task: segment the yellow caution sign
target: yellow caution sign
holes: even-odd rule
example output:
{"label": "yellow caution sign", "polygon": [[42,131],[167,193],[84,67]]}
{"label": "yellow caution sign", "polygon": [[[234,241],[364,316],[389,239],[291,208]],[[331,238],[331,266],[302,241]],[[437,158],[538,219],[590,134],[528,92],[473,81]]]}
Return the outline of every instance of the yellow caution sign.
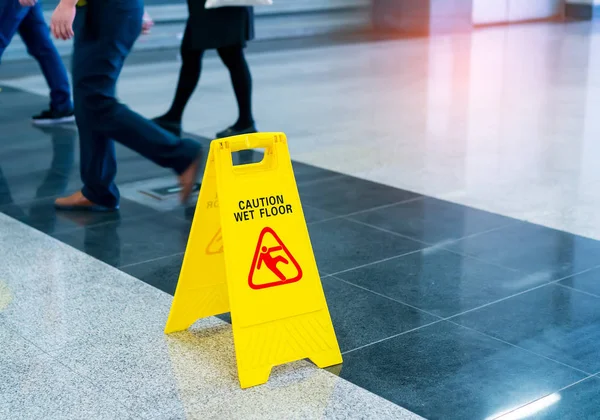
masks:
{"label": "yellow caution sign", "polygon": [[[281,133],[260,133],[229,138],[212,142],[191,231],[174,299],[166,326],[165,333],[186,330],[198,319],[231,311],[231,315],[239,378],[242,389],[267,382],[273,366],[308,358],[321,368],[343,363],[324,295],[295,181],[285,135]],[[232,152],[264,147],[265,153],[262,162],[243,165],[233,165]]]}

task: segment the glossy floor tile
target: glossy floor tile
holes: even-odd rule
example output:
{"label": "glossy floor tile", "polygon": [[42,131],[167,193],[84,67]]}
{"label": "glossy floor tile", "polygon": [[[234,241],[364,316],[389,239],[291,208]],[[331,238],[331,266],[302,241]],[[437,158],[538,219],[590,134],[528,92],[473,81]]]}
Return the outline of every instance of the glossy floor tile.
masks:
{"label": "glossy floor tile", "polygon": [[502,412],[509,406],[520,405],[552,393],[585,377],[582,373],[467,329],[443,321],[407,334],[346,354],[341,376],[355,383],[429,419],[484,419]]}
{"label": "glossy floor tile", "polygon": [[36,200],[26,204],[0,207],[0,211],[42,232],[49,234],[57,234],[78,229],[83,227],[90,228],[94,226],[143,217],[158,213],[150,208],[125,199],[121,200],[119,212],[110,212],[106,213],[92,212],[56,212],[54,208],[54,198]]}
{"label": "glossy floor tile", "polygon": [[[514,297],[457,317],[453,321],[477,330],[510,343],[591,374],[600,373],[600,298],[558,285],[549,285]],[[520,322],[513,322],[516,318]]]}
{"label": "glossy floor tile", "polygon": [[552,420],[556,419],[567,420],[594,420],[598,418],[599,408],[598,410],[597,402],[600,397],[600,378],[593,377],[559,391],[553,393],[541,398],[535,402],[521,407],[515,407],[503,416],[499,416],[497,420],[506,420],[518,418],[534,419],[539,420]]}
{"label": "glossy floor tile", "polygon": [[328,300],[329,309],[342,352],[349,351],[437,321],[436,317],[387,298],[354,286],[333,277],[327,277],[322,280],[325,293]]}
{"label": "glossy floor tile", "polygon": [[447,249],[463,254],[472,256],[487,262],[497,264],[512,269],[518,270],[531,276],[531,284],[534,285],[545,279],[549,281],[561,279],[600,265],[600,242],[591,239],[585,238],[527,223],[519,223],[461,240],[448,245]]}
{"label": "glossy floor tile", "polygon": [[324,274],[333,274],[338,272],[422,249],[425,245],[415,241],[388,233],[344,219],[335,219],[309,225],[309,231],[319,270]]}
{"label": "glossy floor tile", "polygon": [[360,179],[349,177],[327,179],[322,181],[298,186],[302,202],[307,205],[339,215],[344,215],[381,206],[409,200],[419,197],[417,194],[388,187]]}
{"label": "glossy floor tile", "polygon": [[190,226],[189,222],[172,217],[171,218],[160,215],[109,223],[54,235],[58,239],[98,259],[116,267],[138,263],[153,259],[185,252]]}
{"label": "glossy floor tile", "polygon": [[568,278],[560,282],[560,284],[579,290],[589,293],[593,294],[600,297],[600,269],[593,269],[580,274],[575,275]]}
{"label": "glossy floor tile", "polygon": [[[74,418],[214,419],[231,418],[267,419],[346,418],[355,416],[382,419],[419,419],[416,415],[307,362],[300,362],[275,369],[268,384],[243,391],[238,385],[231,326],[213,318],[202,320],[188,331],[166,336],[163,330],[172,299],[169,295],[70,247],[5,216],[0,214],[0,248],[3,252],[3,263],[0,267],[3,297],[10,293],[11,299],[3,298],[0,311],[0,412],[4,418]],[[38,264],[24,265],[36,256]]]}
{"label": "glossy floor tile", "polygon": [[441,244],[518,222],[509,218],[444,201],[427,197],[358,214],[349,217],[356,220],[412,238],[428,244]]}
{"label": "glossy floor tile", "polygon": [[528,289],[534,285],[542,284],[547,281],[534,284],[527,280],[527,276],[519,272],[490,264],[468,257],[453,253],[440,248],[428,248],[414,253],[338,274],[338,277],[356,285],[418,308],[441,317],[447,317],[479,307]]}

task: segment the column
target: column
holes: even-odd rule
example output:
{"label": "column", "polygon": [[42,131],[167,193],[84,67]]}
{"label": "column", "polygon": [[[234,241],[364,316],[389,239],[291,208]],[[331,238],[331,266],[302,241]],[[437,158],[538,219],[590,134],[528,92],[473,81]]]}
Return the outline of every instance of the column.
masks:
{"label": "column", "polygon": [[460,32],[470,31],[472,27],[472,0],[446,0],[442,1],[434,0],[372,0],[374,28],[378,31],[385,32],[395,32],[411,34],[426,34]]}
{"label": "column", "polygon": [[568,18],[580,20],[589,20],[594,19],[600,17],[600,0],[566,0],[565,13],[566,17]]}

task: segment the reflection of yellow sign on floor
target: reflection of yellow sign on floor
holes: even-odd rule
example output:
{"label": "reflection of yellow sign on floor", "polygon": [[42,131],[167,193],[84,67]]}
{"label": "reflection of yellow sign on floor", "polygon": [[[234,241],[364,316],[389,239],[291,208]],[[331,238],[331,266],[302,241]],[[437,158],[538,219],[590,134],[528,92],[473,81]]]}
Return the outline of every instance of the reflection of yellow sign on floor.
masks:
{"label": "reflection of yellow sign on floor", "polygon": [[218,254],[223,252],[222,230],[219,227],[219,229],[208,245],[206,249],[206,253],[207,255]]}
{"label": "reflection of yellow sign on floor", "polygon": [[[231,311],[234,338],[240,383],[245,388],[265,383],[273,366],[307,358],[320,367],[334,366],[343,362],[328,310],[294,178],[285,135],[280,133],[261,133],[213,141],[211,148],[187,248],[175,296],[165,331],[169,333],[186,329],[198,319]],[[233,166],[232,152],[255,148],[266,148],[262,162]]]}

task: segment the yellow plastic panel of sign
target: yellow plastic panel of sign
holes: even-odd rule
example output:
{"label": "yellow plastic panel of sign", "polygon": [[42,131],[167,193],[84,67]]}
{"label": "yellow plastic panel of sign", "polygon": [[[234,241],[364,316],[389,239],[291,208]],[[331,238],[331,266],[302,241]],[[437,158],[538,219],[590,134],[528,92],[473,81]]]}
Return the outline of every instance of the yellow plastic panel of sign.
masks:
{"label": "yellow plastic panel of sign", "polygon": [[212,152],[208,160],[190,234],[174,299],[165,330],[166,333],[184,330],[190,327],[198,319],[223,313],[229,312],[229,303],[226,280],[223,241],[220,222],[219,201],[217,197],[215,166]]}

